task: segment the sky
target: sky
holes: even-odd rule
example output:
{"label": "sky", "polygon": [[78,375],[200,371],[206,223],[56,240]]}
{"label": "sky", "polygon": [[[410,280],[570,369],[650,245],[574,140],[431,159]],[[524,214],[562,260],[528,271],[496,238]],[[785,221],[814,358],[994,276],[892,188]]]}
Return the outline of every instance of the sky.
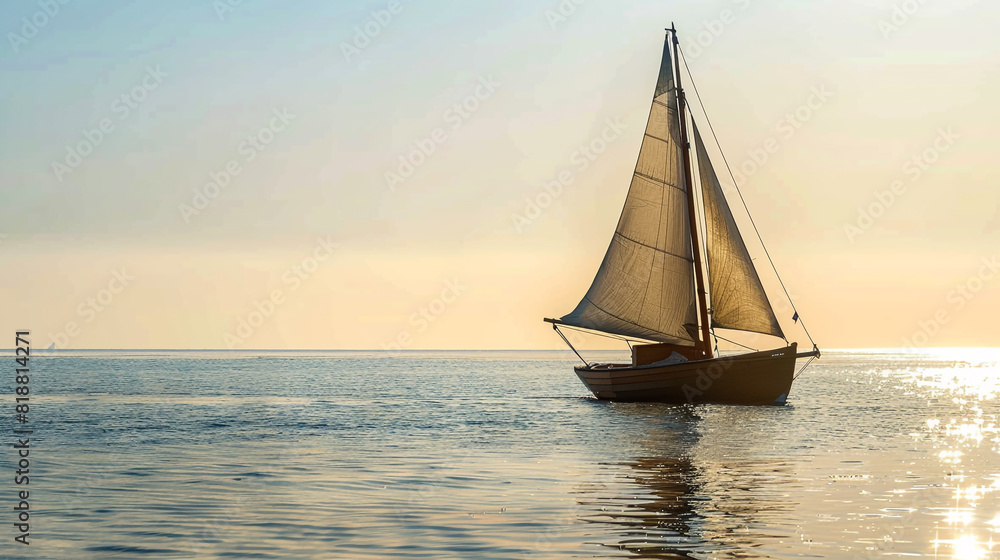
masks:
{"label": "sky", "polygon": [[[1000,293],[1000,206],[995,132],[1000,126],[1000,38],[994,31],[1000,5],[966,0],[783,0],[416,2],[114,1],[41,0],[0,6],[0,193],[4,213],[0,228],[0,332],[31,328],[35,345],[64,348],[559,349],[563,343],[541,319],[568,314],[589,287],[614,230],[632,173],[662,54],[664,28],[676,23],[688,66],[753,217],[802,319],[821,348],[995,346]],[[751,232],[747,240],[789,338],[806,342]],[[595,138],[609,139],[600,153],[584,152]],[[607,348],[608,341],[579,339],[584,347]],[[748,344],[777,347],[781,341],[750,338]],[[736,202],[737,219],[747,232],[746,214]]]}

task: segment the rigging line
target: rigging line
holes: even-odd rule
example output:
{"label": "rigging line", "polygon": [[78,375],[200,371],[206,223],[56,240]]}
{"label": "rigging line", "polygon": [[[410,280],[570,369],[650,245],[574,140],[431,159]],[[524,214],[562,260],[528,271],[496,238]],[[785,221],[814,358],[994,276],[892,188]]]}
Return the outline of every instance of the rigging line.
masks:
{"label": "rigging line", "polygon": [[798,322],[802,327],[805,333],[815,348],[815,342],[811,336],[796,308],[776,268],[764,243],[736,181],[735,177],[729,165],[708,114],[703,101],[699,93],[689,67],[686,63],[684,65],[701,108],[714,139],[719,149],[725,164],[738,194],[741,202],[748,216],[760,243],[769,261],[782,289],[792,308],[795,315],[799,315]]}
{"label": "rigging line", "polygon": [[579,353],[560,330],[556,324],[553,324],[553,328],[569,347],[586,366],[590,368],[590,365]]}
{"label": "rigging line", "polygon": [[759,350],[742,344],[725,338],[717,335],[718,334],[713,335],[717,338],[736,345],[746,349],[756,351],[754,352],[759,351]]}
{"label": "rigging line", "polygon": [[647,343],[648,341],[633,338],[629,338],[618,335],[608,334],[566,324],[562,324],[563,327],[583,333],[628,342]]}
{"label": "rigging line", "polygon": [[811,363],[816,357],[817,356],[813,356],[809,358],[809,359],[803,366],[799,371],[793,378],[793,381],[799,377]]}

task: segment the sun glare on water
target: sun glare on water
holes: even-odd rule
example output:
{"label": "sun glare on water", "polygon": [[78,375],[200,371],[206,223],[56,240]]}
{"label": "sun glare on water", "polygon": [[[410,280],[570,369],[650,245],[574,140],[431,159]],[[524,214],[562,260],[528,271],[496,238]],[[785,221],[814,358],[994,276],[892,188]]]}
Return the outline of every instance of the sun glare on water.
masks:
{"label": "sun glare on water", "polygon": [[898,357],[905,363],[908,356],[919,355],[923,364],[928,362],[935,365],[907,368],[900,373],[919,386],[935,389],[947,393],[960,404],[972,404],[972,400],[978,402],[995,400],[1000,393],[1000,349],[990,348],[942,348],[916,351],[902,354]]}
{"label": "sun glare on water", "polygon": [[[1000,544],[995,542],[994,535],[1000,532],[1000,514],[993,511],[1000,493],[1000,476],[996,460],[1000,442],[996,401],[1000,393],[1000,349],[947,348],[921,351],[921,356],[930,359],[930,364],[917,368],[910,368],[899,372],[932,398],[949,398],[961,412],[950,418],[927,418],[925,436],[930,436],[936,444],[938,460],[955,484],[952,503],[940,515],[943,523],[938,523],[938,535],[932,542],[935,556],[963,560],[994,558],[1000,551]],[[976,531],[984,529],[989,533],[985,539]]]}

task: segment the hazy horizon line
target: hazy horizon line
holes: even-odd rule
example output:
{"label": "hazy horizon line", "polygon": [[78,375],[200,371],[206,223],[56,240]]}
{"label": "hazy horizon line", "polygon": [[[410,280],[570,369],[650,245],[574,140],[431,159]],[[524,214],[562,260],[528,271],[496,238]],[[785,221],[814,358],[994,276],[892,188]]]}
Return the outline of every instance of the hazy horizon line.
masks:
{"label": "hazy horizon line", "polygon": [[[571,352],[570,348],[554,349],[498,348],[491,349],[475,348],[382,349],[364,348],[297,348],[293,349],[259,348],[232,349],[228,348],[50,348],[35,347],[34,352],[211,352],[230,353],[253,352],[361,352],[394,353],[447,352]],[[865,347],[820,349],[824,352],[855,352],[859,351],[872,352],[886,351],[920,353],[938,350],[1000,350],[1000,346],[943,346],[939,347]],[[582,349],[583,352],[596,352],[629,351],[625,348]],[[2,349],[0,354],[14,354],[13,349]]]}

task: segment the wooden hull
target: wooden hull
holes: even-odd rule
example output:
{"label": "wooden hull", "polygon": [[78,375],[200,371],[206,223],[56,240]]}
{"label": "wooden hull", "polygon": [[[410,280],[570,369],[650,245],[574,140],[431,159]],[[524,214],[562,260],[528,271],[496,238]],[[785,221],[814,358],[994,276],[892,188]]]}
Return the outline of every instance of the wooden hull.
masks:
{"label": "wooden hull", "polygon": [[797,345],[793,344],[785,348],[663,366],[650,365],[642,366],[600,365],[575,368],[576,373],[598,399],[631,402],[697,403],[712,403],[754,405],[783,405],[790,390],[794,374]]}

